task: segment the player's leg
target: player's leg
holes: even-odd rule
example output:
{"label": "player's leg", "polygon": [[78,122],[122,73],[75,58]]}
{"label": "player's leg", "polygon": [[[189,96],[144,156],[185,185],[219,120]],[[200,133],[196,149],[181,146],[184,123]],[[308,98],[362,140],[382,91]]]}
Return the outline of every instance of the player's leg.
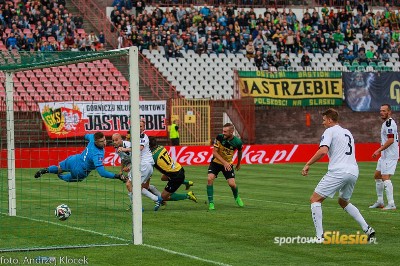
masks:
{"label": "player's leg", "polygon": [[310,199],[311,206],[311,210],[312,218],[316,232],[316,236],[319,242],[323,240],[323,223],[322,202],[328,197],[333,197],[336,192],[341,188],[342,184],[340,181],[340,177],[336,178],[330,174],[326,174],[320,181],[316,187]]}
{"label": "player's leg", "polygon": [[395,172],[397,164],[397,160],[383,160],[382,163],[382,171],[381,171],[383,183],[386,194],[388,205],[383,208],[383,210],[395,210],[396,208],[394,201],[393,192],[393,185],[391,180],[390,179],[391,177]]}
{"label": "player's leg", "polygon": [[153,173],[153,166],[150,164],[145,164],[141,165],[141,178],[142,188],[141,193],[155,202],[155,205],[154,210],[157,211],[159,207],[160,207],[162,203],[162,199],[161,196],[157,196],[150,192],[149,189],[150,183],[150,179]]}
{"label": "player's leg", "polygon": [[374,174],[374,178],[376,185],[377,201],[373,204],[368,207],[370,208],[383,208],[384,206],[383,192],[384,188],[384,184],[382,178],[381,172],[382,166],[382,159],[380,158],[377,163],[377,165],[376,170]]}
{"label": "player's leg", "polygon": [[189,180],[187,180],[185,179],[183,183],[185,186],[185,190],[189,190],[190,187],[194,185],[194,182]]}
{"label": "player's leg", "polygon": [[[61,166],[52,165],[47,168],[45,168],[41,169],[36,172],[34,177],[37,178],[38,178],[47,173],[60,174],[62,171]],[[62,163],[61,161],[60,165]],[[65,162],[64,160],[63,162]]]}
{"label": "player's leg", "polygon": [[339,191],[339,197],[338,202],[341,207],[351,216],[353,217],[361,227],[364,232],[368,235],[368,240],[373,237],[374,237],[375,233],[375,230],[371,227],[369,226],[360,212],[358,208],[351,203],[349,203],[349,201],[353,192],[357,177],[352,175],[348,175],[344,181],[344,185]]}
{"label": "player's leg", "polygon": [[186,178],[184,174],[184,168],[182,168],[181,172],[183,172],[184,179],[182,184],[186,185],[185,186],[185,190],[189,190],[190,187],[194,185],[194,182],[192,181],[186,180]]}
{"label": "player's leg", "polygon": [[215,208],[213,196],[214,194],[213,184],[216,177],[217,178],[219,172],[223,170],[223,165],[218,164],[214,162],[211,162],[208,169],[207,191],[207,194],[209,206],[209,210],[214,210]]}
{"label": "player's leg", "polygon": [[178,201],[182,200],[189,199],[197,203],[197,199],[193,192],[191,191],[185,194],[176,193],[176,192],[181,185],[182,185],[185,178],[184,172],[183,168],[182,168],[177,175],[173,176],[174,177],[171,176],[168,182],[163,191],[162,196],[163,200],[168,201],[168,200],[173,201]]}
{"label": "player's leg", "polygon": [[132,206],[132,196],[133,198],[132,190],[132,186],[131,175],[129,172],[128,177],[128,179],[125,184],[128,192],[127,194],[129,198],[129,208],[128,206],[127,210],[131,210]]}
{"label": "player's leg", "polygon": [[325,197],[321,195],[314,191],[310,199],[312,219],[314,224],[315,229],[317,238],[320,241],[324,240],[323,239],[323,227],[322,223],[323,219],[322,210],[322,202],[324,201]]}
{"label": "player's leg", "polygon": [[161,196],[161,192],[154,186],[155,185],[149,184],[148,190],[152,193],[157,196]]}
{"label": "player's leg", "polygon": [[243,201],[242,200],[239,195],[238,188],[235,181],[235,174],[233,166],[230,171],[226,171],[225,169],[222,171],[226,180],[227,180],[228,184],[230,187],[232,191],[234,198],[236,202],[239,207],[243,207],[244,205]]}

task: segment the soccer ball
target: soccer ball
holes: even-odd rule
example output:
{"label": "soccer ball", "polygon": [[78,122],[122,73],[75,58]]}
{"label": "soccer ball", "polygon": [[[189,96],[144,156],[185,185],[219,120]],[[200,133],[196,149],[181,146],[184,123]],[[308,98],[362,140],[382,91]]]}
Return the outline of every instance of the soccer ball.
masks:
{"label": "soccer ball", "polygon": [[55,215],[59,220],[64,221],[68,219],[71,214],[71,210],[66,204],[62,204],[58,206],[57,206],[55,210]]}

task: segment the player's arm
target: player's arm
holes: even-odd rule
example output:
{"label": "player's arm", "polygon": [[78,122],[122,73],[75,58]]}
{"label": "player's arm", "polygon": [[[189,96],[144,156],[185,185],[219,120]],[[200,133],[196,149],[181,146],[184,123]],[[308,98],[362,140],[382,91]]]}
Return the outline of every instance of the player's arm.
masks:
{"label": "player's arm", "polygon": [[394,134],[388,134],[387,137],[388,137],[387,141],[374,152],[372,156],[374,158],[378,156],[379,154],[380,153],[385,150],[391,145],[393,144],[395,140],[394,139]]}
{"label": "player's arm", "polygon": [[105,166],[101,166],[96,168],[97,171],[100,175],[101,176],[105,178],[114,179],[118,179],[124,182],[126,181],[124,176],[120,174],[115,174],[106,170],[104,167]]}
{"label": "player's arm", "polygon": [[236,171],[240,170],[241,166],[242,152],[242,150],[238,150],[237,157],[237,164],[235,170],[238,170]]}
{"label": "player's arm", "polygon": [[219,145],[214,145],[213,154],[214,157],[216,158],[223,164],[226,171],[230,171],[232,168],[231,164],[229,163],[225,160],[223,158],[219,153]]}
{"label": "player's arm", "polygon": [[329,149],[329,147],[324,145],[325,146],[320,146],[319,150],[313,155],[313,156],[306,164],[303,168],[302,171],[302,175],[304,176],[308,175],[308,173],[310,166],[322,158],[328,153]]}

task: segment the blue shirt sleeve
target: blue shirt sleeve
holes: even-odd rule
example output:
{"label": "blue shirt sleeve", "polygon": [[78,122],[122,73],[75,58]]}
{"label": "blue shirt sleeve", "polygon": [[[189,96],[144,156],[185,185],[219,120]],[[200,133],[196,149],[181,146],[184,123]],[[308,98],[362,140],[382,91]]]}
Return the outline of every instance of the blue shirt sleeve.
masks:
{"label": "blue shirt sleeve", "polygon": [[88,140],[90,142],[94,142],[94,135],[92,134],[86,134],[85,136],[85,140]]}
{"label": "blue shirt sleeve", "polygon": [[109,178],[113,179],[115,176],[115,174],[108,171],[103,167],[105,166],[101,166],[101,167],[96,168],[97,171],[102,177]]}

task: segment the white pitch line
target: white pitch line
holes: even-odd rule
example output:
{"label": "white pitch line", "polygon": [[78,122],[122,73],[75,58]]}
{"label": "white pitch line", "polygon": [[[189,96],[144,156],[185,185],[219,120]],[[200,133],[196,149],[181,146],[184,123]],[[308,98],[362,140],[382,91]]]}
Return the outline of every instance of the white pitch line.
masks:
{"label": "white pitch line", "polygon": [[192,255],[184,253],[178,252],[164,248],[146,244],[143,244],[143,246],[163,251],[169,253],[186,257],[200,261],[206,262],[209,263],[216,265],[227,266],[232,266],[229,264],[227,264],[211,260],[205,259]]}
{"label": "white pitch line", "polygon": [[[67,225],[49,221],[21,216],[16,216],[16,217],[25,219],[38,222],[43,222],[58,226],[76,230],[90,233],[121,241],[126,242],[130,242],[133,240],[130,240],[118,237],[113,236],[103,233],[78,227]],[[202,258],[192,255],[167,249],[162,247],[155,246],[147,244],[143,244],[143,246],[145,246],[154,249],[160,250],[168,253],[177,255],[189,258],[196,260],[205,262],[216,265],[225,266],[232,266],[229,264],[227,264],[215,261]],[[0,212],[1,215],[6,215],[4,216],[8,215]]]}
{"label": "white pitch line", "polygon": [[[76,227],[64,224],[38,219],[23,216],[19,216],[17,215],[16,217],[33,221],[39,222],[43,222],[54,225],[67,228],[85,232],[94,234],[106,237],[117,240],[127,242],[131,241],[129,240],[118,237],[113,236],[103,233],[91,230],[78,227]],[[1,214],[6,216],[8,214],[2,213]]]}

